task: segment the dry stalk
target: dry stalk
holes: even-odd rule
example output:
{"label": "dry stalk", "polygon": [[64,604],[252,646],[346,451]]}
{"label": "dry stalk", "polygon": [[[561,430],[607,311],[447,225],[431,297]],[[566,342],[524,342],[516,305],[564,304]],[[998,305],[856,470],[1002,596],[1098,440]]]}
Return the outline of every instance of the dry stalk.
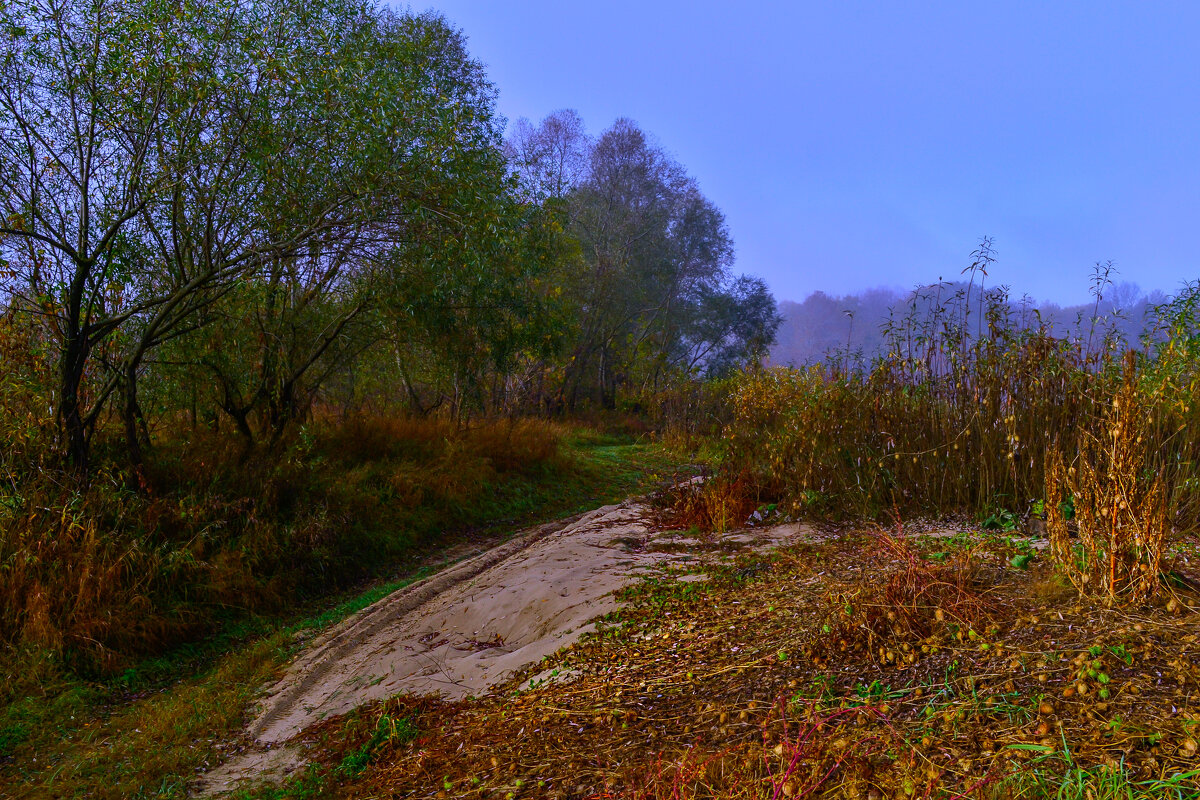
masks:
{"label": "dry stalk", "polygon": [[[1161,564],[1169,530],[1171,490],[1168,471],[1157,469],[1148,434],[1151,408],[1137,384],[1137,374],[1132,356],[1127,358],[1124,381],[1098,423],[1099,436],[1083,430],[1075,459],[1069,465],[1060,450],[1054,447],[1048,454],[1046,508],[1052,555],[1061,573],[1083,594],[1102,596],[1111,602],[1142,603],[1154,597],[1161,588]],[[1068,519],[1073,506],[1074,521]]]}

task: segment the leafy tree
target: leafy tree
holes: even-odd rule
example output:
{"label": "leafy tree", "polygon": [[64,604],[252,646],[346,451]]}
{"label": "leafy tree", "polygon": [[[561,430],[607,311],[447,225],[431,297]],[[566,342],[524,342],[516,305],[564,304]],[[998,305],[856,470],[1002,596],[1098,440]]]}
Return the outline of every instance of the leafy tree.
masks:
{"label": "leafy tree", "polygon": [[554,276],[568,244],[553,216],[540,207],[517,200],[507,178],[492,196],[495,202],[485,224],[468,225],[450,243],[397,257],[392,285],[383,307],[398,370],[413,410],[423,414],[444,404],[455,418],[471,410],[507,411],[521,392],[510,378],[528,362],[549,358],[559,350],[567,323]]}
{"label": "leafy tree", "polygon": [[[366,349],[391,336],[383,312],[390,306],[433,293],[442,285],[490,271],[480,259],[445,258],[465,242],[502,238],[507,219],[500,207],[509,189],[494,112],[494,92],[477,63],[469,59],[462,36],[437,15],[403,16],[384,11],[358,21],[356,27],[331,23],[310,34],[307,22],[280,32],[280,43],[295,60],[302,100],[286,104],[287,114],[270,116],[268,171],[257,217],[267,231],[311,231],[298,247],[280,247],[245,277],[238,291],[209,315],[220,332],[203,352],[192,355],[216,381],[216,402],[249,441],[253,441],[252,419],[276,441],[288,423],[302,413],[325,381]],[[338,112],[332,121],[321,115],[333,97]],[[213,227],[203,219],[188,228],[200,232]],[[426,265],[438,258],[439,271],[432,275]],[[335,50],[340,58],[320,57]],[[340,218],[324,216],[336,208]],[[316,98],[314,108],[303,97]]]}
{"label": "leafy tree", "polygon": [[195,171],[203,162],[200,114],[172,115],[171,109],[199,107],[214,78],[215,49],[192,46],[209,38],[199,17],[217,25],[229,15],[216,8],[175,9],[143,1],[74,3],[54,0],[15,3],[4,0],[0,9],[0,256],[8,265],[5,287],[13,304],[44,317],[55,338],[60,366],[56,404],[66,455],[82,470],[90,431],[117,382],[113,378],[97,387],[84,386],[95,370],[95,355],[129,319],[169,303],[169,295],[135,288],[134,273],[143,252],[135,229],[140,214],[169,195],[179,176]]}
{"label": "leafy tree", "polygon": [[760,361],[766,357],[782,319],[778,312],[775,300],[769,289],[760,278],[740,275],[726,287],[702,294],[684,328],[681,364],[690,373],[701,370],[709,377],[723,377],[748,363]]}
{"label": "leafy tree", "polygon": [[[172,344],[171,361],[189,353],[221,387],[221,406],[243,427],[252,408],[277,432],[303,406],[302,394],[363,344],[346,340],[391,286],[395,263],[416,264],[432,250],[500,228],[498,198],[507,190],[492,88],[465,48],[463,36],[435,14],[398,14],[355,0],[235,4],[220,0],[96,0],[86,7],[50,0],[18,5],[0,0],[0,134],[0,236],[8,277],[4,287],[15,306],[43,317],[54,332],[61,375],[57,406],[66,456],[82,471],[92,433],[110,398],[118,393],[130,456],[138,465],[146,429],[138,389],[159,348]],[[487,269],[478,260],[449,268],[458,272]],[[220,324],[209,347],[196,332]]]}
{"label": "leafy tree", "polygon": [[[734,248],[723,215],[682,168],[630,120],[619,120],[592,144],[575,112],[555,112],[537,128],[520,121],[510,138],[507,149],[527,195],[546,203],[578,244],[578,250],[560,265],[560,282],[575,319],[571,345],[558,378],[556,408],[571,410],[587,397],[607,407],[615,405],[618,389],[654,390],[667,381],[703,370],[719,373],[736,360],[762,357],[778,325],[773,300],[762,283],[730,276]],[[585,169],[577,156],[590,143]]]}

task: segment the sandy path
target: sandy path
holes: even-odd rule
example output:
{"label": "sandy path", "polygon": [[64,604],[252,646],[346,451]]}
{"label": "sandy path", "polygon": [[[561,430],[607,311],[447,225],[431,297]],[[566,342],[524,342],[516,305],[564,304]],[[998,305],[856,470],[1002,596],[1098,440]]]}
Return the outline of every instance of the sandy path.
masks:
{"label": "sandy path", "polygon": [[633,501],[536,528],[379,601],[326,632],[296,661],[263,701],[249,733],[262,747],[243,753],[204,776],[202,793],[212,795],[229,789],[245,778],[285,774],[303,762],[297,747],[279,747],[319,720],[398,693],[439,694],[450,699],[483,694],[519,670],[573,642],[591,627],[589,621],[618,607],[612,592],[646,574],[684,560],[728,558],[732,549],[756,550],[811,536],[812,530],[798,524],[743,532],[726,536],[722,550],[687,551],[697,541],[684,539],[678,531],[655,532],[647,506]]}

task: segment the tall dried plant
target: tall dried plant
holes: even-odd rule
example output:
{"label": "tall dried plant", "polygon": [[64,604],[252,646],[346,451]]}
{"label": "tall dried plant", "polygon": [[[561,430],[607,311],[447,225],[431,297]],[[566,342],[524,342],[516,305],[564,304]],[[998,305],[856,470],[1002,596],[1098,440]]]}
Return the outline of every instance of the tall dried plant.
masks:
{"label": "tall dried plant", "polygon": [[[1069,464],[1060,448],[1052,447],[1047,458],[1046,509],[1052,556],[1059,570],[1081,593],[1101,596],[1113,601],[1140,603],[1152,598],[1161,589],[1160,568],[1172,516],[1170,510],[1172,492],[1170,471],[1159,468],[1149,432],[1153,417],[1150,398],[1138,388],[1138,372],[1133,352],[1126,356],[1124,380],[1095,426],[1080,428],[1076,455]],[[1074,521],[1068,519],[1068,499],[1074,507]]]}

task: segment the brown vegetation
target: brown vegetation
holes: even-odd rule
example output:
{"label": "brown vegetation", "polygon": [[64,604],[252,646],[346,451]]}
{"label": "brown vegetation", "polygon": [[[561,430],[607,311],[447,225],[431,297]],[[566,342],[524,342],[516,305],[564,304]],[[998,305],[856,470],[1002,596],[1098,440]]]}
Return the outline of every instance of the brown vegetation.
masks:
{"label": "brown vegetation", "polygon": [[[628,592],[629,606],[587,640],[535,667],[578,676],[520,693],[518,677],[496,696],[457,704],[400,696],[345,723],[331,722],[311,733],[325,741],[327,770],[344,766],[378,727],[375,720],[404,721],[405,738],[376,737],[362,778],[340,788],[338,796],[617,798],[974,798],[1195,797],[1200,788],[1194,766],[1200,714],[1196,701],[1197,595],[1182,595],[1179,606],[1133,613],[1084,604],[1045,609],[1041,603],[1052,565],[1036,559],[1027,571],[1009,564],[1013,551],[1001,536],[983,539],[964,550],[943,540],[898,534],[895,548],[879,547],[877,535],[849,532],[821,545],[795,547],[765,561],[743,562],[712,572],[707,582],[655,581]],[[857,644],[885,643],[892,659]]]}
{"label": "brown vegetation", "polygon": [[[1112,600],[1144,601],[1159,593],[1163,554],[1171,532],[1171,500],[1177,475],[1173,470],[1156,469],[1156,443],[1150,436],[1150,422],[1154,415],[1138,384],[1136,361],[1131,354],[1126,360],[1124,380],[1101,417],[1081,431],[1078,442],[1079,456],[1070,467],[1056,448],[1048,453],[1046,517],[1052,552],[1063,573],[1081,591],[1101,594]],[[1069,504],[1076,522],[1072,526],[1064,512]],[[1072,539],[1072,534],[1079,536],[1077,545]]]}
{"label": "brown vegetation", "polygon": [[966,512],[1012,527],[1022,519],[1046,516],[1055,539],[1055,557],[1077,585],[1140,601],[1156,592],[1162,549],[1172,532],[1200,525],[1200,406],[1196,405],[1199,287],[1193,287],[1156,311],[1156,322],[1135,351],[1119,338],[1055,339],[1044,326],[1014,318],[1003,294],[986,294],[977,313],[964,297],[935,299],[931,308],[917,308],[890,329],[889,353],[868,367],[852,370],[843,361],[802,369],[757,369],[743,374],[732,387],[732,421],[724,429],[726,456],[717,477],[705,488],[713,500],[688,499],[685,508],[698,511],[709,526],[728,526],[723,509],[740,509],[729,493],[738,491],[750,503],[779,503],[790,513],[872,518],[893,513],[937,515]]}
{"label": "brown vegetation", "polygon": [[557,457],[562,429],[544,422],[506,421],[460,426],[444,420],[359,416],[312,422],[282,455],[244,458],[240,442],[198,430],[161,448],[140,492],[128,491],[119,475],[102,475],[85,489],[62,487],[50,472],[42,481],[26,480],[9,500],[0,534],[0,642],[6,647],[34,647],[69,656],[80,666],[110,671],[134,658],[210,630],[221,619],[252,611],[276,611],[307,596],[325,594],[397,563],[434,534],[466,528],[530,509],[520,496],[542,476],[566,466]]}

